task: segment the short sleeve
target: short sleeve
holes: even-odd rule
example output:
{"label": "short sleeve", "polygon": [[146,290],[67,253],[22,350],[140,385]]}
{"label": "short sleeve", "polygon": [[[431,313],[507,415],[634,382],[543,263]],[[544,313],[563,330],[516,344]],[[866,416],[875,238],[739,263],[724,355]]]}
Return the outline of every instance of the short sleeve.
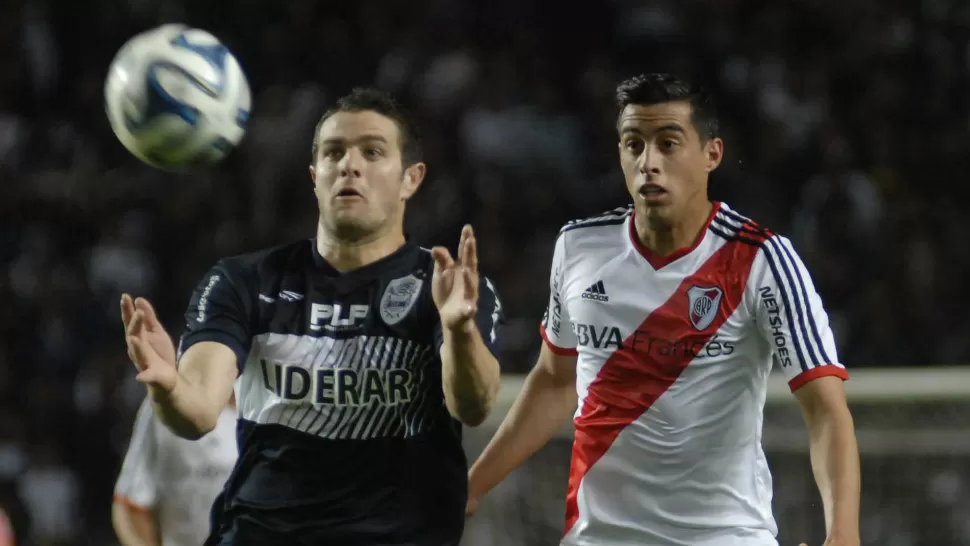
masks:
{"label": "short sleeve", "polygon": [[152,509],[156,503],[158,493],[156,419],[150,402],[146,397],[138,409],[131,438],[114,491],[114,501],[145,510]]}
{"label": "short sleeve", "polygon": [[[497,291],[493,283],[488,277],[481,275],[479,285],[479,297],[475,321],[483,341],[493,355],[498,358],[500,326],[504,324],[504,311]],[[439,350],[443,342],[442,328],[439,320],[435,328],[435,338],[436,346]]]}
{"label": "short sleeve", "polygon": [[577,355],[577,343],[565,303],[563,291],[563,285],[565,261],[565,233],[560,233],[555,245],[550,273],[549,290],[549,297],[540,327],[540,332],[545,342],[554,353],[566,356]]}
{"label": "short sleeve", "polygon": [[771,348],[774,363],[786,375],[792,393],[811,380],[825,376],[834,376],[847,380],[848,375],[843,364],[839,362],[835,340],[824,306],[807,269],[787,238],[775,235],[765,241],[752,268],[755,319],[760,333]]}
{"label": "short sleeve", "polygon": [[193,292],[185,315],[186,327],[179,344],[178,353],[179,358],[195,343],[210,341],[220,343],[230,348],[237,357],[237,367],[241,370],[246,360],[251,342],[249,311],[251,304],[247,295],[240,289],[241,279],[225,263],[220,262],[205,275]]}

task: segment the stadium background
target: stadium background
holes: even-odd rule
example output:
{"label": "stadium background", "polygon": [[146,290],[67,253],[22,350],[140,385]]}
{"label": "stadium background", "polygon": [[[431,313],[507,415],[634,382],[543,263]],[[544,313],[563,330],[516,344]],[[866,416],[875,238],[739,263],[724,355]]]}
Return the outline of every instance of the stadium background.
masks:
{"label": "stadium background", "polygon": [[[316,215],[307,173],[313,124],[331,99],[356,84],[374,83],[400,94],[424,122],[430,180],[409,207],[409,232],[423,244],[455,245],[461,222],[471,221],[478,231],[483,267],[496,282],[508,310],[502,361],[507,376],[529,370],[539,345],[536,325],[544,305],[552,243],[561,223],[626,203],[614,145],[612,89],[617,79],[642,71],[672,70],[701,80],[718,92],[728,156],[712,181],[712,194],[794,240],[827,303],[844,360],[851,369],[959,366],[970,361],[970,226],[963,211],[967,199],[970,54],[970,5],[962,0],[716,0],[619,0],[571,5],[547,0],[468,3],[457,0],[314,2],[135,0],[8,0],[0,3],[0,503],[21,534],[23,545],[113,545],[109,519],[110,494],[142,390],[131,379],[117,315],[118,294],[123,290],[151,297],[175,335],[191,288],[216,258],[311,235]],[[121,43],[136,32],[172,20],[206,28],[224,39],[245,67],[255,93],[251,130],[241,149],[219,168],[178,178],[150,170],[131,159],[111,135],[103,114],[101,88],[107,64]],[[890,441],[865,448],[864,545],[970,545],[970,500],[967,449],[954,439],[968,430],[966,392],[942,375],[938,383],[958,388],[953,402],[908,399],[904,379],[883,381],[898,394],[877,404],[853,403],[860,426],[872,428],[877,439],[944,424],[950,427],[909,452]],[[495,494],[469,526],[467,544],[528,545],[555,544],[561,523],[569,440],[557,440]],[[771,450],[782,544],[823,540],[820,511],[803,447]],[[782,402],[769,408],[768,424],[800,432],[797,411]],[[471,451],[492,431],[486,427],[469,439]],[[880,423],[897,427],[881,434]]]}

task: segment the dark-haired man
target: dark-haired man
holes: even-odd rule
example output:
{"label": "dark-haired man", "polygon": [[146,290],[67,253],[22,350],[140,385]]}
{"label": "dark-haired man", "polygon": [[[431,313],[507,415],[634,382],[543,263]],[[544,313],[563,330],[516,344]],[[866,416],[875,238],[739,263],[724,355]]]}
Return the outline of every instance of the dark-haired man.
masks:
{"label": "dark-haired man", "polygon": [[310,171],[320,212],[316,237],[249,255],[222,259],[200,282],[191,299],[177,357],[147,300],[122,297],[129,351],[161,420],[182,437],[197,438],[210,431],[235,385],[239,416],[239,460],[213,510],[213,530],[208,545],[446,546],[458,544],[463,528],[467,467],[461,444],[461,423],[474,427],[485,419],[499,386],[499,367],[494,353],[501,306],[491,282],[478,272],[476,241],[470,225],[463,228],[455,259],[445,248],[423,249],[404,237],[403,222],[406,201],[417,191],[426,173],[414,127],[391,97],[374,89],[358,89],[340,100],[316,127]]}
{"label": "dark-haired man", "polygon": [[556,243],[551,274],[549,303],[540,330],[545,341],[536,365],[502,426],[469,472],[470,512],[479,498],[549,440],[573,413],[575,426],[563,546],[776,546],[777,527],[771,512],[772,484],[761,442],[762,415],[769,372],[774,364],[786,375],[810,430],[812,463],[825,507],[829,546],[858,546],[860,478],[857,445],[842,383],[846,378],[824,308],[806,269],[789,242],[707,196],[708,178],[724,156],[713,105],[707,94],[670,75],[648,73],[618,85],[618,153],[632,205],[563,226]]}

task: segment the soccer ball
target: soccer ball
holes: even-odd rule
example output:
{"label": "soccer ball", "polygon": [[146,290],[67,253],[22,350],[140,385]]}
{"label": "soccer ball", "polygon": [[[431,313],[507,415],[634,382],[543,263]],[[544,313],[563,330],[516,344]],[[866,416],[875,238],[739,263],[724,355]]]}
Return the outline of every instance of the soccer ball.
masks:
{"label": "soccer ball", "polygon": [[219,161],[239,143],[245,133],[251,105],[251,95],[247,79],[235,57],[218,39],[208,32],[183,25],[169,24],[138,34],[123,45],[110,65],[104,88],[106,113],[113,131],[125,148],[148,165],[167,170],[177,170],[187,166],[211,164]]}

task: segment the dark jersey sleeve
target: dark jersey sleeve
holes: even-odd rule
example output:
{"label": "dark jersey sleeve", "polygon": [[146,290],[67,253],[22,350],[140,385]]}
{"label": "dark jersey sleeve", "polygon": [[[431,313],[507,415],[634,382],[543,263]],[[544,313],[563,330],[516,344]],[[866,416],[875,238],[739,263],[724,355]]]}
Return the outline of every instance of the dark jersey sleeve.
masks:
{"label": "dark jersey sleeve", "polygon": [[[478,308],[476,315],[476,324],[485,344],[494,356],[498,359],[499,337],[499,330],[504,321],[504,310],[494,285],[490,279],[480,275]],[[435,334],[436,348],[439,349],[443,343],[442,325],[439,320],[435,327]]]}
{"label": "dark jersey sleeve", "polygon": [[224,261],[220,261],[206,274],[194,290],[185,314],[186,328],[180,340],[178,354],[179,359],[195,342],[210,341],[220,343],[230,348],[236,356],[240,374],[246,360],[251,343],[250,316],[252,305],[251,299],[245,289],[241,274]]}

